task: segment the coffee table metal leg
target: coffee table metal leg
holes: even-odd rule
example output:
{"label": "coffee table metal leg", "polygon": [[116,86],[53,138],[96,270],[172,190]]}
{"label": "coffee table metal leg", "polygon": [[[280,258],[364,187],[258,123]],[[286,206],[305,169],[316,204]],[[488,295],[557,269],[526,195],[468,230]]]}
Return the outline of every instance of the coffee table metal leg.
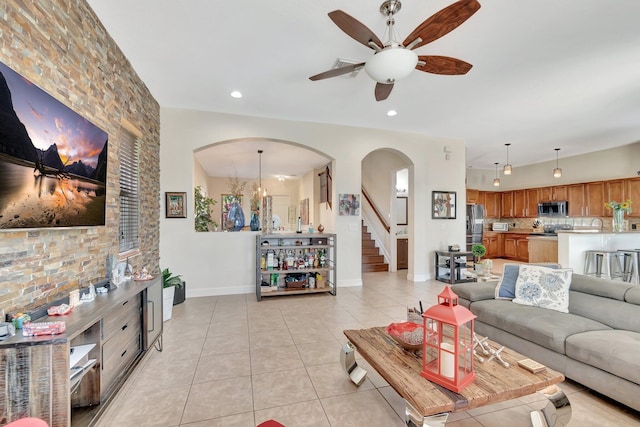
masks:
{"label": "coffee table metal leg", "polygon": [[366,377],[367,373],[365,370],[358,366],[355,360],[355,347],[349,342],[343,345],[340,356],[341,358],[341,363],[343,367],[349,376],[352,382],[358,386],[362,384],[362,383]]}
{"label": "coffee table metal leg", "polygon": [[568,425],[571,417],[571,406],[569,401],[565,394],[559,387],[553,385],[538,392],[545,396],[549,401],[546,406],[540,411],[533,411],[531,414],[532,424],[536,427],[563,427]]}
{"label": "coffee table metal leg", "polygon": [[443,413],[424,417],[416,411],[414,407],[410,403],[405,400],[405,422],[407,426],[412,427],[444,427],[448,417],[449,413]]}

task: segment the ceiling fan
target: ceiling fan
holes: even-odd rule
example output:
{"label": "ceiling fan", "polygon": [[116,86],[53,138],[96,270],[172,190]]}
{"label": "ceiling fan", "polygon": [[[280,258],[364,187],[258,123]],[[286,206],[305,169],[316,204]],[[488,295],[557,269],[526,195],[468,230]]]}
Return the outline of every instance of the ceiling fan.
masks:
{"label": "ceiling fan", "polygon": [[449,33],[470,18],[481,6],[477,0],[460,0],[434,14],[423,22],[401,43],[397,40],[394,27],[395,23],[394,15],[401,9],[401,2],[396,0],[387,0],[380,6],[380,12],[387,17],[387,41],[383,43],[369,28],[342,10],[331,11],[328,16],[339,28],[353,39],[375,51],[374,55],[365,62],[348,65],[332,69],[310,77],[309,80],[315,81],[347,74],[364,68],[367,74],[377,82],[375,89],[375,97],[378,102],[387,99],[391,92],[395,82],[409,75],[414,68],[424,72],[446,75],[458,75],[465,74],[473,67],[470,63],[454,58],[445,56],[423,55],[418,56],[413,50],[438,39]]}

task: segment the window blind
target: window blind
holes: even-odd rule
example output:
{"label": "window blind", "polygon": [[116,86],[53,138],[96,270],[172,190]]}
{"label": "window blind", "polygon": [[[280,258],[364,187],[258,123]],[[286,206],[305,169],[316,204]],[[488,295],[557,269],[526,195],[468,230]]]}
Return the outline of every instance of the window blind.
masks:
{"label": "window blind", "polygon": [[119,229],[120,235],[119,252],[121,253],[139,248],[139,150],[139,144],[135,136],[130,133],[125,131],[120,146],[120,176],[119,180],[120,192],[120,219]]}

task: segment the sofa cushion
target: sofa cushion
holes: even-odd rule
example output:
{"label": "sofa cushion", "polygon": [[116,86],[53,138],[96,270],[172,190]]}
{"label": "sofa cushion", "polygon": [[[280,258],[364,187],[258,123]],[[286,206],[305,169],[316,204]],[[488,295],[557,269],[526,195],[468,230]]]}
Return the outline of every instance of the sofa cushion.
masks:
{"label": "sofa cushion", "polygon": [[625,301],[632,304],[639,305],[640,305],[640,286],[635,286],[631,288],[625,293]]}
{"label": "sofa cushion", "polygon": [[494,290],[495,286],[493,282],[469,282],[467,283],[456,284],[451,287],[453,292],[461,298],[472,302],[481,300],[494,299]]}
{"label": "sofa cushion", "polygon": [[476,321],[487,324],[559,353],[565,355],[565,341],[567,337],[577,333],[595,330],[609,330],[609,327],[593,320],[571,314],[529,306],[514,304],[508,300],[494,300],[496,299],[473,302],[470,306],[470,310],[477,315]]}
{"label": "sofa cushion", "polygon": [[569,299],[569,288],[571,281],[572,269],[553,269],[545,267],[529,265],[521,265],[518,278],[516,282],[516,296],[513,300],[513,303],[533,306],[568,313]]}
{"label": "sofa cushion", "polygon": [[573,291],[570,291],[569,302],[569,312],[576,315],[588,318],[604,324],[614,329],[626,330],[640,332],[640,306],[615,299],[597,296],[591,294]]}
{"label": "sofa cushion", "polygon": [[599,278],[592,276],[588,276],[573,273],[570,290],[617,300],[624,301],[627,291],[638,286],[633,284],[619,280],[614,280]]}
{"label": "sofa cushion", "polygon": [[571,358],[595,367],[635,383],[640,384],[640,342],[640,333],[621,330],[601,330],[581,333],[573,335],[567,338],[566,347],[566,355]]}
{"label": "sofa cushion", "polygon": [[[520,266],[523,264],[515,264],[505,263],[503,267],[503,272],[502,277],[495,289],[495,299],[506,299],[511,300],[515,298],[515,294],[516,282],[519,276]],[[539,265],[551,268],[559,268],[559,265],[554,263],[541,263],[537,264],[529,264],[532,265]]]}

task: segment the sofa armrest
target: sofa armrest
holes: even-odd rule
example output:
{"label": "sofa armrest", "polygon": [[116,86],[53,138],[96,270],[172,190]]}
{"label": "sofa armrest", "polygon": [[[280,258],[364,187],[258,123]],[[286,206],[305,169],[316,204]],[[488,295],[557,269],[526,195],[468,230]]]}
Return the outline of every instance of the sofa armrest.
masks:
{"label": "sofa armrest", "polygon": [[495,298],[495,294],[496,282],[467,282],[469,283],[457,284],[452,287],[453,292],[462,298],[471,302],[493,299]]}

